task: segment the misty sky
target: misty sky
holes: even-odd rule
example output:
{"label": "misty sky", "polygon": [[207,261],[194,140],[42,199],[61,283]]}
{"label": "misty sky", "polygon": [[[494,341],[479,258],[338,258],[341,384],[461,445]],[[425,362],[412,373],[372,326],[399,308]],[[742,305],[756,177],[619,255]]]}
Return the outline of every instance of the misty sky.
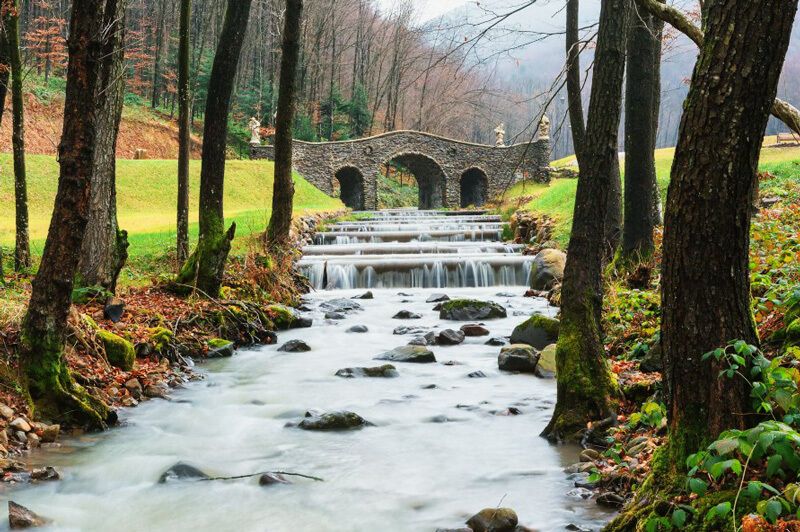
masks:
{"label": "misty sky", "polygon": [[[433,18],[440,16],[456,7],[467,3],[467,0],[412,0],[417,12],[419,15],[420,22],[424,22]],[[378,0],[377,3],[383,10],[390,10],[397,0]]]}

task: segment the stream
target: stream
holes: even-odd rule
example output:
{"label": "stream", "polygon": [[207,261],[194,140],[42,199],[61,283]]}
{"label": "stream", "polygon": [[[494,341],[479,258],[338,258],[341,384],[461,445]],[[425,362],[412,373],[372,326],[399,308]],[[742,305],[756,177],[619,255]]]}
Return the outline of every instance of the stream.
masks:
{"label": "stream", "polygon": [[[314,326],[279,333],[279,344],[239,350],[233,358],[210,361],[198,366],[207,378],[173,392],[171,401],[154,400],[121,412],[121,426],[105,433],[64,440],[61,447],[36,451],[31,460],[58,468],[63,481],[5,489],[7,496],[55,522],[44,530],[85,531],[421,531],[461,527],[466,519],[485,507],[505,506],[515,509],[522,524],[540,531],[561,531],[570,524],[597,531],[611,514],[579,496],[563,468],[577,461],[578,448],[551,445],[538,436],[552,414],[556,392],[555,381],[497,370],[498,347],[485,344],[489,337],[505,337],[531,313],[556,314],[544,298],[524,298],[531,259],[520,255],[518,247],[500,244],[500,221],[490,216],[401,210],[372,213],[372,221],[346,222],[328,227],[305,251],[301,266],[317,289],[304,300]],[[470,337],[456,346],[431,346],[438,363],[416,364],[396,362],[396,378],[343,378],[334,375],[340,368],[383,365],[374,356],[407,343],[417,334],[394,334],[396,327],[422,327],[427,330],[458,329],[464,322],[443,321],[427,300],[435,293],[494,301],[506,307],[509,317],[484,321],[490,336]],[[322,482],[287,475],[290,485],[259,486],[258,477],[234,480],[157,482],[163,471],[182,460],[214,476],[236,476],[262,471],[287,471],[322,477]],[[313,432],[291,426],[311,410],[356,412],[373,425],[344,432]],[[343,319],[326,319],[323,303],[345,298],[363,307],[345,314]],[[287,354],[277,348],[292,339],[304,340],[312,350]],[[419,314],[419,319],[393,319],[400,309]],[[366,325],[367,333],[347,332],[354,325]],[[370,289],[374,299],[350,299]]]}

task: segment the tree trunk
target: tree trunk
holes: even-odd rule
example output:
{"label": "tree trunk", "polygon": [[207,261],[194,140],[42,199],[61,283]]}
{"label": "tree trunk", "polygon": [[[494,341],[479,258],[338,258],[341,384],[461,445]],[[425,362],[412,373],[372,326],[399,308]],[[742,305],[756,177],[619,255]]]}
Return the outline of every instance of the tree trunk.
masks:
{"label": "tree trunk", "polygon": [[15,186],[15,216],[16,230],[14,264],[15,271],[20,271],[31,267],[29,236],[29,218],[28,214],[24,135],[23,68],[20,52],[19,27],[19,5],[17,0],[3,0],[4,15],[12,78],[12,131],[13,159]]}
{"label": "tree trunk", "polygon": [[160,0],[160,10],[156,34],[156,42],[154,54],[153,72],[152,79],[152,90],[151,107],[155,109],[160,104],[161,66],[162,53],[164,45],[164,36],[166,16],[166,9],[168,0]]}
{"label": "tree trunk", "polygon": [[562,288],[561,322],[557,347],[557,403],[552,419],[542,435],[551,440],[576,439],[589,422],[613,416],[615,389],[608,366],[603,345],[600,318],[603,297],[602,266],[604,255],[604,232],[603,215],[606,211],[617,157],[617,140],[621,107],[622,85],[625,62],[625,34],[629,0],[603,0],[601,11],[589,112],[583,151],[584,164],[580,169],[572,227]]}
{"label": "tree trunk", "polygon": [[580,152],[583,146],[583,141],[585,134],[585,126],[583,112],[580,60],[581,43],[579,41],[579,0],[567,0],[566,13],[566,22],[567,90],[570,122],[574,151],[579,168],[582,161]]}
{"label": "tree trunk", "polygon": [[177,260],[179,267],[182,267],[188,256],[189,250],[188,233],[189,201],[189,162],[191,154],[190,142],[189,89],[189,73],[191,0],[181,0],[180,13],[180,35],[178,65],[179,131],[178,178],[177,223]]}
{"label": "tree trunk", "polygon": [[649,259],[654,250],[653,234],[655,219],[653,214],[655,190],[657,186],[655,162],[655,147],[660,89],[660,79],[658,72],[660,65],[660,38],[655,17],[646,12],[630,18],[630,26],[627,39],[627,63],[625,105],[625,121],[624,224],[621,257],[626,263]]}
{"label": "tree trunk", "polygon": [[90,210],[81,251],[76,284],[83,287],[98,286],[114,293],[119,274],[128,256],[127,232],[118,228],[116,193],[116,147],[125,91],[124,66],[125,0],[116,0],[114,5],[115,13],[106,13],[111,23],[106,29],[107,36],[104,42],[104,53],[98,83],[104,90],[100,92],[95,103],[96,129]]}
{"label": "tree trunk", "polygon": [[272,210],[267,235],[267,242],[270,250],[276,250],[288,242],[292,218],[292,207],[294,188],[292,177],[292,129],[295,101],[296,74],[300,40],[300,24],[302,16],[303,0],[286,0],[286,7],[284,24],[275,138],[275,163],[273,189]]}
{"label": "tree trunk", "polygon": [[662,337],[669,403],[671,463],[682,469],[684,456],[703,447],[724,429],[745,427],[757,419],[746,415],[751,411],[748,384],[742,379],[719,379],[720,363],[700,360],[702,354],[738,338],[756,344],[758,340],[751,312],[748,259],[751,202],[761,142],[775,96],[798,0],[769,0],[762,2],[709,0],[703,9],[708,10],[705,42],[697,61],[681,121],[679,139],[673,163],[665,219],[662,289]]}
{"label": "tree trunk", "polygon": [[[0,123],[1,125],[4,112],[9,80],[11,71],[10,62],[8,42],[5,30],[0,27]],[[3,251],[0,245],[0,284],[5,284],[3,264]]]}
{"label": "tree trunk", "polygon": [[199,237],[197,248],[181,269],[176,282],[182,285],[192,286],[208,297],[218,297],[227,258],[235,232],[236,224],[232,224],[228,230],[224,231],[223,195],[224,189],[225,157],[227,142],[228,116],[239,58],[247,28],[252,0],[229,0],[221,33],[210,76],[207,94],[204,125],[200,192]]}
{"label": "tree trunk", "polygon": [[69,56],[62,137],[59,147],[60,176],[53,214],[39,270],[32,284],[31,300],[22,325],[20,359],[28,380],[28,391],[39,418],[56,419],[93,427],[102,427],[116,416],[102,402],[94,398],[71,378],[64,356],[64,345],[73,284],[85,230],[89,218],[96,132],[97,125],[95,107],[103,87],[99,84],[105,46],[103,29],[111,23],[104,13],[116,13],[116,0],[86,0],[73,3],[68,46]]}

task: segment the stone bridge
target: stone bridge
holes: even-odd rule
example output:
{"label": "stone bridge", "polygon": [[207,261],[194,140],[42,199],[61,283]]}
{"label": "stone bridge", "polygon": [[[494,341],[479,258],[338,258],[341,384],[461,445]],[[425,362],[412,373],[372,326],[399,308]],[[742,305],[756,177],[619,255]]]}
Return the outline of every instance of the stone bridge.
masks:
{"label": "stone bridge", "polygon": [[[525,177],[547,181],[550,149],[548,128],[541,126],[535,141],[509,146],[491,146],[459,141],[418,131],[396,131],[357,140],[313,143],[293,141],[293,168],[310,182],[329,195],[338,195],[347,206],[355,210],[378,209],[377,176],[384,172],[388,163],[398,164],[413,174],[419,186],[419,209],[453,207],[480,206],[490,198],[501,194],[507,186]],[[251,146],[251,158],[274,160],[274,146]]]}

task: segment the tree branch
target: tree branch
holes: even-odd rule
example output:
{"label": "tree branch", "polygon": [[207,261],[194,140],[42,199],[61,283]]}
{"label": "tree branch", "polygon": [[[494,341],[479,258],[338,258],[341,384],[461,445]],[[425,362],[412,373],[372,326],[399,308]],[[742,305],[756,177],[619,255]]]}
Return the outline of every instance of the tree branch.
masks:
{"label": "tree branch", "polygon": [[[704,40],[703,31],[692,22],[689,18],[676,8],[662,3],[658,0],[635,0],[637,5],[669,24],[692,40],[698,47],[702,47]],[[772,115],[785,123],[795,133],[800,134],[800,111],[789,103],[776,97],[771,110]]]}

